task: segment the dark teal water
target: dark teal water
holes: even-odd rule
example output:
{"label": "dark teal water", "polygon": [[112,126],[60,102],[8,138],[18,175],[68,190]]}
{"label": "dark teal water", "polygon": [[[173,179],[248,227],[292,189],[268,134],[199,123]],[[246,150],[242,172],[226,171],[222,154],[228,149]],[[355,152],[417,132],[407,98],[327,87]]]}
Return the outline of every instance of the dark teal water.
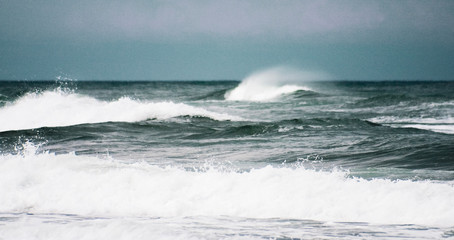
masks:
{"label": "dark teal water", "polygon": [[[432,239],[452,237],[454,192],[454,81],[406,82],[301,82],[298,89],[278,94],[283,83],[263,83],[268,88],[244,87],[244,99],[234,99],[228,95],[241,84],[237,81],[125,82],[68,81],[16,82],[2,81],[0,85],[0,170],[5,176],[1,180],[13,183],[0,185],[0,195],[11,193],[9,197],[0,198],[0,210],[7,220],[0,220],[0,227],[10,233],[24,221],[44,235],[49,225],[65,231],[54,218],[69,222],[73,230],[85,231],[81,221],[93,221],[93,217],[104,219],[103,226],[111,226],[119,221],[116,217],[131,218],[127,229],[148,226],[167,229],[174,221],[180,237],[211,238],[312,238],[400,238],[411,237]],[[262,190],[253,192],[255,204],[242,206],[244,199],[233,190],[239,185]],[[288,208],[281,209],[263,198],[266,192],[288,204]],[[161,176],[164,192],[158,186],[143,187],[144,182],[151,184],[156,173]],[[202,185],[188,188],[183,192],[178,186],[185,182]],[[161,201],[145,188],[166,199],[163,207],[156,206]],[[99,190],[81,190],[77,186],[98,186]],[[218,184],[215,189],[198,182],[199,180]],[[67,197],[78,200],[84,205],[62,201]],[[47,226],[44,220],[49,213],[53,220]],[[278,226],[283,230],[276,235],[270,230]],[[325,210],[309,211],[306,204]],[[75,189],[60,196],[65,187]],[[159,238],[172,238],[176,236],[160,235],[155,232]],[[110,197],[114,191],[124,197]],[[67,182],[66,187],[57,185],[59,181]],[[336,198],[340,201],[339,206],[332,206]],[[254,231],[254,226],[259,226],[264,231]],[[168,189],[184,196],[169,194]],[[191,191],[199,197],[189,198]],[[255,96],[261,96],[259,100],[249,100]],[[210,220],[219,224],[210,227]],[[105,205],[94,204],[105,200]],[[206,204],[206,209],[195,203]],[[336,189],[343,190],[331,196]],[[129,204],[141,205],[136,209]],[[215,205],[224,201],[230,204]],[[308,190],[300,196],[297,192]],[[432,215],[426,213],[433,207]],[[273,183],[282,186],[275,189]]]}
{"label": "dark teal water", "polygon": [[[389,167],[405,169],[438,170],[454,171],[454,165],[454,82],[333,82],[307,83],[314,91],[299,91],[265,102],[225,101],[225,93],[239,85],[233,82],[1,82],[0,90],[2,105],[12,104],[19,99],[29,97],[28,93],[58,92],[66,103],[65,108],[77,108],[64,98],[69,95],[89,97],[100,101],[111,102],[125,97],[141,103],[171,101],[210,110],[217,113],[226,113],[241,119],[221,121],[193,112],[177,112],[170,118],[152,114],[126,122],[107,119],[103,121],[101,116],[92,117],[95,122],[100,118],[100,123],[87,123],[83,118],[86,113],[82,111],[72,113],[81,120],[58,127],[52,127],[51,119],[42,121],[42,125],[25,129],[5,129],[0,133],[2,152],[7,153],[13,151],[19,140],[31,139],[35,143],[44,143],[41,149],[59,153],[94,154],[108,151],[111,156],[125,158],[139,154],[146,160],[154,161],[157,157],[166,164],[176,159],[190,166],[202,156],[220,161],[234,161],[247,168],[253,167],[257,164],[278,164],[297,161],[308,156],[316,156],[328,164],[350,168],[374,168]],[[156,156],[154,149],[186,148],[181,155],[176,151]],[[59,118],[58,110],[46,109],[50,118]],[[229,155],[241,153],[248,153],[249,157],[232,159]],[[123,113],[121,109],[111,109],[117,115],[136,113]],[[212,147],[220,150],[211,151]]]}

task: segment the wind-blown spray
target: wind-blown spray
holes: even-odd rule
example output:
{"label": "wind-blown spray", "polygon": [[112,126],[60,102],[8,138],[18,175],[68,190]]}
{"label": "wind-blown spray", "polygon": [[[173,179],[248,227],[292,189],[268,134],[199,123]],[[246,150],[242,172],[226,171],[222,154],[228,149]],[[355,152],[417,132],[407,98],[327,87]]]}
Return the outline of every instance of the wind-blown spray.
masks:
{"label": "wind-blown spray", "polygon": [[327,79],[328,75],[324,73],[311,71],[305,71],[294,68],[281,66],[271,68],[261,71],[256,72],[245,78],[238,87],[226,93],[225,97],[226,100],[247,101],[268,101],[276,98],[284,94],[289,94],[298,91],[311,91],[311,89],[303,85],[305,82],[318,80]]}

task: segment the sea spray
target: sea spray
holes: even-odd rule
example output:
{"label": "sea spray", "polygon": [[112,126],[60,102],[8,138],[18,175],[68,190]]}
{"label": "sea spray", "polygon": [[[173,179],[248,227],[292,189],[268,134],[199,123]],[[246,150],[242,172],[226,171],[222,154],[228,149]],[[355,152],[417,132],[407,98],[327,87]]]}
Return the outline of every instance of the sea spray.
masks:
{"label": "sea spray", "polygon": [[284,94],[288,94],[297,91],[311,91],[311,89],[303,85],[305,81],[312,81],[326,79],[327,75],[323,73],[304,71],[295,68],[285,67],[276,67],[256,72],[247,77],[241,82],[239,86],[225,94],[226,100],[255,101],[266,101],[274,99]]}

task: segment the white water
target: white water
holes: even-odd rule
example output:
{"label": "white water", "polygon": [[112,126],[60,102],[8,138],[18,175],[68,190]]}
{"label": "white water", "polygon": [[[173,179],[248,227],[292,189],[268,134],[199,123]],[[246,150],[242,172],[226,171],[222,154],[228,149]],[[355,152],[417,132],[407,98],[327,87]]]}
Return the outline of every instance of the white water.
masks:
{"label": "white water", "polygon": [[205,217],[201,216],[195,217],[150,218],[146,217],[86,217],[75,215],[47,214],[0,214],[4,221],[0,233],[0,239],[42,239],[51,240],[72,239],[76,240],[85,239],[145,239],[222,239],[431,239],[452,238],[454,232],[449,228],[430,228],[412,225],[376,225],[360,223],[317,222],[317,221],[289,219],[259,219],[228,217]]}
{"label": "white water", "polygon": [[440,118],[401,118],[392,116],[394,117],[377,117],[368,120],[375,123],[387,125],[392,127],[409,128],[413,128],[432,131],[435,132],[450,134],[454,134],[454,118],[450,117],[451,116]]}
{"label": "white water", "polygon": [[198,107],[191,106],[183,103],[163,102],[144,102],[124,97],[111,102],[101,101],[91,97],[73,93],[69,93],[57,90],[40,93],[31,93],[24,96],[15,101],[0,108],[0,131],[30,129],[44,127],[50,127],[67,126],[86,123],[115,122],[135,122],[150,119],[166,119],[181,116],[199,116],[208,117],[217,120],[238,120],[239,118],[227,114],[214,112]]}
{"label": "white water", "polygon": [[306,91],[311,91],[311,89],[303,85],[305,81],[311,81],[326,78],[324,74],[312,72],[307,72],[287,67],[277,67],[254,73],[243,80],[238,87],[226,93],[225,98],[231,101],[267,101],[272,100],[280,96],[301,90]]}
{"label": "white water", "polygon": [[222,216],[259,218],[307,219],[321,221],[362,222],[390,224],[418,224],[428,226],[454,226],[454,186],[452,182],[446,182],[375,179],[371,180],[347,177],[347,173],[340,171],[325,172],[305,169],[301,167],[266,167],[245,172],[229,171],[212,168],[201,171],[189,171],[173,166],[162,168],[144,162],[126,163],[117,160],[71,154],[56,155],[48,153],[35,154],[33,146],[27,145],[24,154],[0,156],[0,212],[4,213],[63,214],[75,214],[85,216],[108,217],[159,217]]}

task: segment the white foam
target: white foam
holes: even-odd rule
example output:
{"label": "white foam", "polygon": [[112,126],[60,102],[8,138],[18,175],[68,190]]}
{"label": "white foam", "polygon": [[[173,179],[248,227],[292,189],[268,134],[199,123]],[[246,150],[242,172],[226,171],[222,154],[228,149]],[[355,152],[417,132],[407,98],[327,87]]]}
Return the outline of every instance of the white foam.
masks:
{"label": "white foam", "polygon": [[[1,240],[34,239],[59,240],[63,239],[68,240],[72,239],[77,240],[88,240],[111,239],[119,240],[142,239],[146,240],[153,239],[167,239],[171,240],[178,239],[184,240],[189,239],[208,239],[204,237],[196,237],[175,227],[176,223],[163,222],[158,219],[152,219],[145,221],[140,219],[110,218],[91,218],[86,219],[79,217],[74,217],[48,214],[48,215],[19,215],[13,214],[5,217],[20,218],[12,222],[3,222],[1,226],[0,237]],[[1,214],[0,214],[1,218],[6,216]]]}
{"label": "white foam", "polygon": [[299,239],[303,236],[307,239],[396,239],[396,235],[401,239],[438,239],[442,237],[448,238],[453,235],[451,229],[445,228],[424,227],[411,225],[377,225],[360,223],[326,222],[309,221],[305,220],[297,221],[293,219],[257,219],[230,217],[207,217],[203,216],[191,217],[154,218],[142,217],[116,217],[112,218],[100,217],[87,217],[76,215],[48,214],[0,214],[0,219],[8,219],[2,222],[0,234],[0,239],[5,240],[30,239],[83,240],[114,239],[138,239],[172,239],[192,240],[201,239],[234,239],[238,240],[245,239]]}
{"label": "white foam", "polygon": [[199,116],[208,117],[217,120],[238,120],[239,118],[222,113],[218,113],[181,103],[165,102],[147,102],[135,100],[125,97],[112,101],[101,101],[91,97],[73,93],[68,93],[57,90],[40,93],[31,93],[26,95],[15,101],[0,108],[0,131],[28,129],[43,127],[48,127],[67,126],[86,123],[96,123],[113,121],[116,122],[131,122],[142,121],[148,119],[166,119],[181,116]]}
{"label": "white foam", "polygon": [[225,96],[226,100],[241,101],[268,101],[276,98],[284,94],[288,94],[299,90],[310,91],[312,89],[301,85],[305,81],[314,80],[318,80],[324,77],[324,74],[312,72],[307,72],[287,67],[276,67],[254,73],[246,78],[234,89],[226,93]]}
{"label": "white foam", "polygon": [[369,120],[381,123],[412,123],[431,124],[454,124],[454,119],[453,117],[435,118],[404,118],[392,116],[386,116],[382,117],[376,117]]}
{"label": "white foam", "polygon": [[[435,132],[450,134],[454,134],[454,125],[433,125],[415,124],[404,124],[399,126],[399,127],[406,128],[414,128],[418,129],[427,130]],[[397,127],[395,124],[394,127]]]}
{"label": "white foam", "polygon": [[75,214],[89,216],[131,216],[162,217],[206,216],[226,216],[260,218],[289,218],[328,221],[345,221],[395,224],[416,224],[440,226],[454,226],[454,187],[452,182],[412,181],[394,181],[383,179],[366,180],[359,178],[350,178],[342,171],[323,172],[301,168],[284,167],[280,168],[270,166],[245,172],[227,171],[212,169],[205,171],[188,171],[171,166],[164,168],[151,165],[147,163],[128,163],[72,154],[56,155],[47,153],[35,154],[29,152],[22,155],[0,155],[0,212],[59,213]]}
{"label": "white foam", "polygon": [[450,117],[450,116],[442,118],[402,118],[391,116],[387,116],[385,117],[379,117],[368,119],[370,121],[376,123],[387,125],[392,127],[401,128],[413,128],[449,134],[454,134],[454,118]]}

